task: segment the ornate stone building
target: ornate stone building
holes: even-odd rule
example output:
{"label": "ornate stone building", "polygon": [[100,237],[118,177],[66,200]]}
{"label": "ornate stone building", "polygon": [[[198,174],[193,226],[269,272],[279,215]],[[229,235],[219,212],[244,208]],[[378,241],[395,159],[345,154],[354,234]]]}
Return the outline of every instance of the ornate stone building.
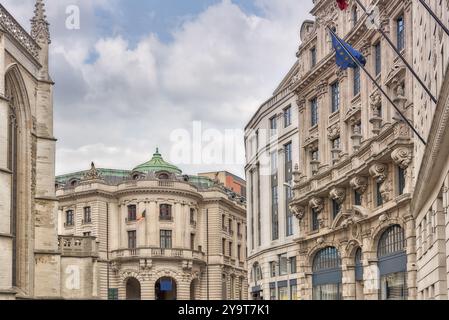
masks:
{"label": "ornate stone building", "polygon": [[[446,174],[447,156],[428,158],[423,146],[361,69],[342,70],[337,67],[328,25],[342,38],[364,54],[367,60],[366,67],[405,115],[426,136],[437,139],[436,127],[445,128],[437,116],[443,114],[447,97],[439,90],[447,70],[447,41],[418,1],[382,1],[378,3],[380,27],[392,40],[409,62],[413,64],[434,93],[440,97],[440,113],[434,118],[431,110],[435,108],[412,75],[376,29],[369,26],[361,9],[351,0],[349,10],[339,11],[334,0],[317,0],[311,13],[317,21],[305,21],[300,29],[301,43],[297,54],[298,60],[288,76],[289,86],[283,86],[296,96],[298,137],[298,142],[293,149],[293,160],[297,168],[292,174],[294,196],[289,206],[299,222],[298,236],[288,244],[296,244],[297,262],[297,287],[299,299],[411,299],[436,297],[437,286],[447,295],[447,268],[439,262],[446,258],[447,222],[443,217],[445,205],[443,177],[432,171],[439,180],[431,201],[421,194],[428,192],[425,179],[417,178],[424,153],[428,171],[436,160]],[[259,188],[269,193],[263,198],[261,215],[271,229],[273,224],[269,219],[285,199],[264,204],[265,199],[276,199],[280,189],[268,179]],[[266,276],[272,265],[267,260],[255,265],[252,289],[260,289],[259,282],[264,284],[264,298],[280,286],[271,282],[266,288]],[[429,212],[435,212],[439,224],[430,231],[424,218]],[[447,24],[447,1],[433,7]],[[248,218],[251,219],[251,197],[259,195],[248,184]],[[420,188],[421,204],[411,204],[416,185]],[[278,250],[265,247],[255,254],[268,256]],[[248,143],[251,132],[255,127],[251,121],[247,131],[247,150],[251,149]],[[424,256],[422,242],[427,241],[428,256]],[[247,175],[254,164],[249,158]],[[434,148],[441,153],[444,148],[437,144]],[[272,161],[276,167],[281,168],[278,162]],[[371,1],[362,1],[367,7]],[[421,230],[428,229],[423,237]],[[260,149],[269,150],[263,144]],[[264,119],[267,126],[270,118]],[[432,259],[432,268],[427,262]],[[250,254],[249,269],[252,262]]]}
{"label": "ornate stone building", "polygon": [[40,297],[60,297],[60,263],[61,257],[57,239],[57,204],[55,196],[54,175],[55,139],[53,135],[53,110],[52,91],[53,83],[49,75],[48,60],[48,53],[50,41],[49,26],[46,20],[43,1],[37,0],[35,8],[35,13],[31,23],[31,34],[24,30],[4,7],[0,4],[0,299]]}
{"label": "ornate stone building", "polygon": [[[59,231],[64,242],[78,243],[80,256],[89,255],[90,247],[86,253],[82,250],[85,242],[90,243],[95,238],[99,254],[88,267],[94,270],[92,297],[102,299],[189,300],[234,300],[247,298],[246,254],[246,222],[245,199],[233,192],[218,181],[206,177],[185,175],[176,167],[164,161],[157,151],[150,161],[131,170],[96,169],[93,163],[91,170],[57,177],[57,196],[59,200]],[[65,294],[74,294],[73,290]]]}

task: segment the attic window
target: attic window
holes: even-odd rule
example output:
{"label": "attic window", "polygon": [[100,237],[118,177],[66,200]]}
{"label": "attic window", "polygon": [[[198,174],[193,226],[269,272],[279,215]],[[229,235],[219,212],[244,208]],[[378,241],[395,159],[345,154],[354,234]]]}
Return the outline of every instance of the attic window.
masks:
{"label": "attic window", "polygon": [[78,180],[73,180],[70,182],[70,186],[73,187],[77,186],[78,184]]}
{"label": "attic window", "polygon": [[158,177],[159,180],[167,180],[169,179],[169,175],[165,173],[161,173],[163,174],[159,174]]}
{"label": "attic window", "polygon": [[133,180],[138,180],[139,178],[139,174],[135,174],[132,176]]}

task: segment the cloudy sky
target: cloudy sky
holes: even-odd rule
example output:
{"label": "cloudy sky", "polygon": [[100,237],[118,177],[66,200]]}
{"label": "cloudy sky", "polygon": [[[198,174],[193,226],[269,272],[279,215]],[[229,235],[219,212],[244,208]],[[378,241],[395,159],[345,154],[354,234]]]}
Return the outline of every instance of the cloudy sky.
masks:
{"label": "cloudy sky", "polygon": [[[295,61],[295,53],[299,43],[299,29],[303,20],[309,18],[313,0],[46,0],[46,7],[52,35],[51,58],[51,75],[55,83],[55,134],[58,139],[56,159],[57,174],[87,169],[92,160],[100,167],[130,169],[150,158],[157,146],[167,159],[177,163],[187,173],[225,169],[243,176],[243,142],[240,138],[242,129],[261,103],[268,98]],[[34,0],[2,0],[1,2],[28,31],[34,5]],[[232,146],[234,152],[225,162],[198,157],[198,153],[210,154],[224,148],[219,144],[210,145],[221,135],[226,147]],[[77,5],[80,13],[80,29],[67,29],[66,22],[73,11],[66,12],[69,5]],[[202,144],[203,149],[194,149],[184,140],[190,136]],[[183,161],[179,163],[180,150],[184,152]]]}

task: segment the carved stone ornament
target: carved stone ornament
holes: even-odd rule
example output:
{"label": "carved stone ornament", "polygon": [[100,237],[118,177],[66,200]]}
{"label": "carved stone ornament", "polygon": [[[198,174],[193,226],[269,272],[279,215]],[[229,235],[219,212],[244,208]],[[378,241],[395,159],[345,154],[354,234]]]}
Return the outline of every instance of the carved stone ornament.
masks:
{"label": "carved stone ornament", "polygon": [[312,209],[313,209],[318,213],[322,212],[324,208],[323,202],[322,198],[314,197],[310,200],[309,205]]}
{"label": "carved stone ornament", "polygon": [[411,163],[412,159],[412,150],[408,148],[398,148],[392,152],[391,156],[393,160],[399,167],[403,169],[407,169]]}
{"label": "carved stone ornament", "polygon": [[386,179],[388,175],[388,169],[386,165],[385,164],[377,163],[375,164],[373,164],[369,170],[370,174],[373,178],[375,178],[378,183],[383,183]]}
{"label": "carved stone ornament", "polygon": [[338,204],[342,204],[344,201],[346,197],[346,194],[345,189],[341,188],[334,188],[330,191],[329,195],[331,199],[336,201]]}
{"label": "carved stone ornament", "polygon": [[92,161],[91,165],[91,169],[87,172],[84,174],[83,179],[84,181],[97,180],[101,180],[102,178],[101,174],[96,168],[94,163]]}
{"label": "carved stone ornament", "polygon": [[382,98],[379,92],[375,91],[370,97],[370,106],[372,110],[374,115],[378,115],[378,112],[382,105]]}
{"label": "carved stone ornament", "polygon": [[305,214],[305,208],[301,206],[292,205],[291,207],[290,205],[290,209],[292,213],[297,219],[301,221],[303,218]]}
{"label": "carved stone ornament", "polygon": [[333,140],[339,137],[340,137],[341,131],[340,125],[338,124],[328,128],[328,136],[330,140]]}
{"label": "carved stone ornament", "polygon": [[366,192],[368,185],[368,181],[366,177],[359,176],[355,176],[357,177],[352,178],[350,182],[351,187],[360,194],[362,194],[362,195]]}
{"label": "carved stone ornament", "polygon": [[387,202],[391,200],[391,196],[393,189],[391,180],[387,179],[384,183],[383,182],[380,188],[380,193],[382,198],[384,202]]}
{"label": "carved stone ornament", "polygon": [[316,95],[319,96],[326,94],[328,90],[329,85],[326,81],[322,80],[316,87]]}

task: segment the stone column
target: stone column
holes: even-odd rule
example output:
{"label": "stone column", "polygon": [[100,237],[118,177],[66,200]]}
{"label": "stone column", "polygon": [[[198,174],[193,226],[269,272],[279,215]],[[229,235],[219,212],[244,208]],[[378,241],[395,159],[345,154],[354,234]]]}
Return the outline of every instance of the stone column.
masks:
{"label": "stone column", "polygon": [[356,298],[355,285],[355,271],[354,260],[349,257],[344,257],[346,258],[342,258],[342,282],[343,300],[355,300]]}
{"label": "stone column", "polygon": [[417,296],[417,277],[416,254],[416,238],[415,221],[412,215],[408,215],[404,217],[405,225],[405,232],[407,260],[407,276],[408,298],[410,300],[416,300]]}
{"label": "stone column", "polygon": [[[370,249],[363,250],[364,263],[363,268],[364,289],[363,293],[366,300],[379,300],[380,277],[378,265],[377,252]],[[363,248],[373,248],[372,243],[371,234],[365,234],[363,237]]]}

